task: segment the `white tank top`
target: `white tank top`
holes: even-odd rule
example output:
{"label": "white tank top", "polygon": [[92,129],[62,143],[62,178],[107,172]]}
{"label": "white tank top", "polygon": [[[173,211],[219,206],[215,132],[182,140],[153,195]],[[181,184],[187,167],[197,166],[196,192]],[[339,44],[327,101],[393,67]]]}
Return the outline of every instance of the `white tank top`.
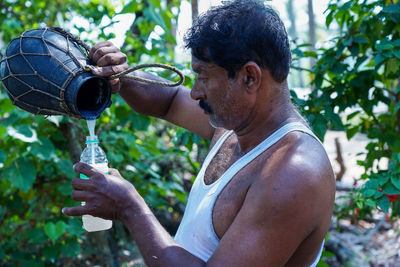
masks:
{"label": "white tank top", "polygon": [[[210,185],[204,184],[204,174],[209,164],[224,142],[234,131],[228,131],[224,133],[209,152],[195,181],[190,192],[183,217],[174,239],[187,250],[194,255],[206,262],[212,256],[220,241],[214,230],[212,219],[212,213],[215,202],[218,196],[224,188],[234,176],[241,169],[291,131],[300,131],[309,134],[319,140],[308,127],[301,123],[297,122],[292,122],[283,126],[273,133],[266,139],[231,165],[220,178]],[[318,262],[321,255],[324,243],[322,243],[318,256],[310,267],[314,267]]]}

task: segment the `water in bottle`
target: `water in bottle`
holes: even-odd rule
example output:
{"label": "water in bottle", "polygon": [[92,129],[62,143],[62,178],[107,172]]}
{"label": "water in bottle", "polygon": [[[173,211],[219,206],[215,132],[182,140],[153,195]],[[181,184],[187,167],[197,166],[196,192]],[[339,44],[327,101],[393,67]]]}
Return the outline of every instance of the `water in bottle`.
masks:
{"label": "water in bottle", "polygon": [[[90,165],[101,172],[108,173],[108,161],[105,153],[99,145],[98,137],[94,135],[94,123],[88,123],[90,135],[86,137],[86,147],[83,152],[81,156],[80,161]],[[82,218],[83,223],[83,227],[86,231],[90,232],[106,230],[112,227],[112,220],[107,220],[89,215],[83,215]],[[89,178],[81,173],[80,178],[87,179]]]}

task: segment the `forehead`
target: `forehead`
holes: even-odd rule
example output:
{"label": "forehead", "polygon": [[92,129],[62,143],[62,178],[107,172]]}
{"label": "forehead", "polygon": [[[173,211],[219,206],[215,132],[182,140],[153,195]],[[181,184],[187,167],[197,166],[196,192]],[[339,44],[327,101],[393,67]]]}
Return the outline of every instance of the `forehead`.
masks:
{"label": "forehead", "polygon": [[194,72],[198,73],[213,70],[214,70],[218,67],[216,65],[208,62],[203,61],[199,59],[194,56],[192,56],[192,60],[191,65]]}

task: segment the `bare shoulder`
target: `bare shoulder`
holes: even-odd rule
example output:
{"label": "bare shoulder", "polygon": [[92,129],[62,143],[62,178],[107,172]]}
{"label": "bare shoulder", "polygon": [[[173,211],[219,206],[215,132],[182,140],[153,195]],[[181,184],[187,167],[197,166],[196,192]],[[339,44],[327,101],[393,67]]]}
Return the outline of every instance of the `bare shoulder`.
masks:
{"label": "bare shoulder", "polygon": [[334,203],[335,183],[331,166],[328,158],[321,144],[311,136],[300,132],[291,132],[257,159],[255,165],[250,168],[246,167],[247,177],[252,180],[242,205],[233,222],[222,238],[220,244],[210,261],[210,265],[227,266],[308,266],[315,260],[324,238],[329,228]]}
{"label": "bare shoulder", "polygon": [[332,208],[334,199],[335,189],[335,183],[333,171],[328,157],[322,145],[313,137],[307,134],[300,132],[292,132],[285,137],[280,144],[278,143],[272,154],[260,169],[259,175],[255,179],[249,190],[250,195],[257,197],[264,203],[269,203],[268,205],[294,211],[298,209],[306,209],[311,221],[316,222],[321,218],[321,211],[323,215]]}

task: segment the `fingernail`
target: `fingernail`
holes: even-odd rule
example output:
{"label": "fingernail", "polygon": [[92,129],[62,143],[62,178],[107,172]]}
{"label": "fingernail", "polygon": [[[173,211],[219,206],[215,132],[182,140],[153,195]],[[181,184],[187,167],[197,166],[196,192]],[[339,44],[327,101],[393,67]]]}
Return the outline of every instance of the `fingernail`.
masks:
{"label": "fingernail", "polygon": [[93,72],[98,73],[102,70],[98,67],[94,67],[93,70]]}

